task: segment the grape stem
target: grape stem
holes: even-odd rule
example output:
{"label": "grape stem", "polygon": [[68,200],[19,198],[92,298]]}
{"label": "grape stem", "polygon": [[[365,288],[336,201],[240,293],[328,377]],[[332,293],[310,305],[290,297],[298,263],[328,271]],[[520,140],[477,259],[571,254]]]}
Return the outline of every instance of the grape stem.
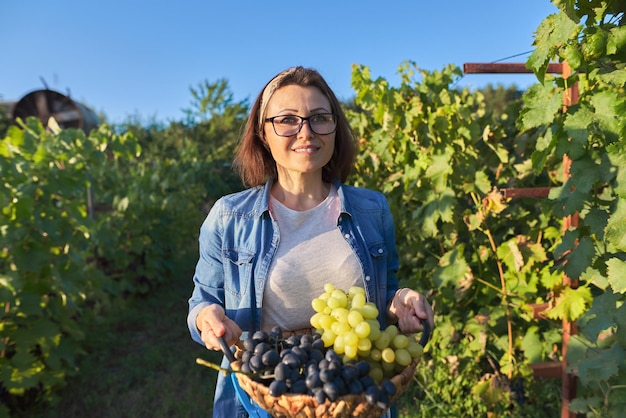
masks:
{"label": "grape stem", "polygon": [[239,370],[227,369],[220,366],[214,363],[205,360],[197,357],[196,362],[197,364],[205,366],[221,372],[227,375],[232,373],[236,373],[246,375],[250,377],[256,377],[262,379],[274,379],[276,375],[272,374],[266,374],[262,375],[259,373],[249,373]]}

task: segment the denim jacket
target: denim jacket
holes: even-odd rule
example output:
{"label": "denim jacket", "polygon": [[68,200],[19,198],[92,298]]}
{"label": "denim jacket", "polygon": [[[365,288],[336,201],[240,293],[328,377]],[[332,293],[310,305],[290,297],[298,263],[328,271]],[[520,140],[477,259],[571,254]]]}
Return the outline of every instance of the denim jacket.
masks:
{"label": "denim jacket", "polygon": [[[196,325],[196,318],[201,308],[217,302],[224,307],[226,315],[237,323],[244,333],[243,337],[261,328],[261,313],[264,289],[270,265],[277,250],[280,238],[276,222],[272,218],[269,207],[271,180],[264,185],[222,197],[214,205],[200,228],[199,245],[200,254],[193,280],[194,288],[189,302],[188,325],[193,340],[204,345]],[[384,196],[379,192],[347,185],[335,181],[342,208],[336,225],[355,253],[362,266],[367,299],[378,305],[380,326],[385,328],[387,304],[393,297],[398,287],[397,272],[399,260],[395,242],[394,224],[388,204]],[[214,402],[214,416],[246,417],[247,415],[236,398],[231,380],[219,373]],[[228,361],[224,358],[221,366],[228,368]]]}

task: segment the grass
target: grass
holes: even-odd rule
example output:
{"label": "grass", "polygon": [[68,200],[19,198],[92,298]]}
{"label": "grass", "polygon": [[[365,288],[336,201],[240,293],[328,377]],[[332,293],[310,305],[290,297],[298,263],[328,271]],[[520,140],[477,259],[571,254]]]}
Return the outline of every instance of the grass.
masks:
{"label": "grass", "polygon": [[212,362],[219,362],[221,355],[208,350],[191,340],[186,324],[187,303],[192,287],[191,274],[181,274],[180,279],[173,283],[161,287],[144,298],[138,298],[125,302],[123,307],[87,331],[87,356],[82,359],[79,375],[70,378],[67,386],[58,393],[59,400],[50,405],[36,407],[26,413],[28,417],[37,418],[61,417],[66,418],[150,417],[155,418],[187,417],[196,418],[211,417],[214,385],[217,372],[209,368],[196,364],[196,358],[201,357]]}

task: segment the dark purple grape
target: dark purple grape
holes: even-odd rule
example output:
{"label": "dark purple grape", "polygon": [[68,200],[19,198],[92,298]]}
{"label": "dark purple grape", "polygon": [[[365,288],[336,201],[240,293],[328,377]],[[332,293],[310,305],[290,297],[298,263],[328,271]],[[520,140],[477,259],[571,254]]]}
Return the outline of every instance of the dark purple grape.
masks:
{"label": "dark purple grape", "polygon": [[341,369],[341,375],[345,382],[349,383],[360,378],[359,371],[356,366],[348,364],[345,364]]}
{"label": "dark purple grape", "polygon": [[307,362],[309,357],[307,353],[298,346],[294,346],[292,349],[292,353],[296,355],[299,359],[302,364],[306,363]]}
{"label": "dark purple grape", "polygon": [[323,390],[326,395],[331,402],[333,402],[338,398],[339,394],[335,382],[326,382],[328,383],[324,383]]}
{"label": "dark purple grape", "polygon": [[362,361],[358,361],[355,365],[359,371],[360,378],[365,376],[368,375],[371,369],[371,366],[369,362],[365,360],[360,360]]}
{"label": "dark purple grape", "polygon": [[320,377],[320,375],[319,371],[314,371],[314,372],[307,374],[306,381],[306,385],[309,389],[313,389],[317,388],[322,387],[323,383]]}
{"label": "dark purple grape", "polygon": [[269,336],[267,332],[260,330],[256,331],[255,331],[252,337],[252,339],[256,341],[257,343],[262,342],[268,342],[269,338]]}
{"label": "dark purple grape", "polygon": [[339,376],[336,376],[333,382],[337,388],[337,390],[338,396],[342,396],[348,393],[348,389],[346,384],[343,379]]}
{"label": "dark purple grape", "polygon": [[325,383],[331,382],[333,381],[335,377],[335,373],[334,371],[327,368],[325,369],[321,369],[319,375],[320,373],[320,379]]}
{"label": "dark purple grape", "polygon": [[255,347],[253,351],[254,354],[260,356],[262,355],[270,349],[270,347],[268,343],[266,342],[259,342]]}
{"label": "dark purple grape", "polygon": [[279,327],[281,326],[273,326],[269,333],[269,338],[272,340],[277,341],[281,339],[282,339],[282,329]]}
{"label": "dark purple grape", "polygon": [[290,388],[289,389],[290,393],[297,394],[303,394],[307,393],[307,387],[305,381],[302,379],[298,379],[300,380],[295,381],[292,383]]}
{"label": "dark purple grape", "polygon": [[278,353],[275,349],[271,349],[262,354],[262,361],[265,366],[271,367],[275,367],[280,361],[280,357]]}
{"label": "dark purple grape", "polygon": [[319,363],[324,359],[324,355],[322,351],[317,349],[311,349],[309,353],[309,358],[317,363]]}
{"label": "dark purple grape", "polygon": [[379,395],[378,401],[376,403],[377,406],[382,409],[387,409],[390,405],[390,400],[388,395],[384,392],[380,392]]}
{"label": "dark purple grape", "polygon": [[319,339],[314,339],[314,341],[312,343],[312,349],[321,350],[319,351],[323,352],[325,347],[324,342],[324,341],[318,338]]}
{"label": "dark purple grape", "polygon": [[327,398],[326,394],[323,390],[319,389],[320,390],[316,390],[314,393],[315,402],[318,404],[322,404],[325,402]]}
{"label": "dark purple grape", "polygon": [[252,373],[249,362],[243,362],[241,366],[241,371],[245,373]]}
{"label": "dark purple grape", "polygon": [[348,387],[348,391],[350,394],[359,395],[363,393],[363,386],[360,380],[354,380],[349,383]]}
{"label": "dark purple grape", "polygon": [[362,377],[361,376],[360,380],[364,388],[366,389],[371,386],[376,386],[376,382],[375,381],[371,376],[367,375]]}
{"label": "dark purple grape", "polygon": [[335,360],[341,362],[342,359],[341,358],[333,349],[328,349],[326,352],[325,357],[329,362]]}
{"label": "dark purple grape", "polygon": [[244,351],[241,356],[241,359],[242,363],[247,363],[253,355],[252,351]]}
{"label": "dark purple grape", "polygon": [[291,373],[291,369],[287,365],[283,363],[278,363],[274,369],[275,379],[283,381],[290,377]]}
{"label": "dark purple grape", "polygon": [[292,353],[289,353],[282,357],[282,363],[286,364],[287,365],[293,369],[296,369],[302,366],[302,363],[298,356]]}
{"label": "dark purple grape", "polygon": [[245,350],[250,352],[253,351],[255,346],[256,346],[256,342],[251,338],[248,338],[244,340],[243,345]]}
{"label": "dark purple grape", "polygon": [[300,337],[295,335],[290,335],[285,341],[288,346],[293,347],[299,345]]}
{"label": "dark purple grape", "polygon": [[255,372],[262,370],[265,366],[263,365],[262,358],[261,356],[253,355],[249,361],[250,369]]}
{"label": "dark purple grape", "polygon": [[286,393],[287,389],[285,382],[280,380],[275,380],[270,383],[269,388],[269,392],[272,396],[277,397],[278,397]]}
{"label": "dark purple grape", "polygon": [[396,388],[394,384],[389,380],[385,380],[381,383],[380,388],[382,392],[387,394],[389,397],[393,397],[396,393]]}
{"label": "dark purple grape", "polygon": [[365,397],[368,403],[372,405],[376,405],[379,399],[380,392],[379,389],[376,385],[373,385],[365,388]]}
{"label": "dark purple grape", "polygon": [[279,354],[281,358],[281,359],[285,357],[284,356],[291,353],[291,348],[285,348],[281,350]]}

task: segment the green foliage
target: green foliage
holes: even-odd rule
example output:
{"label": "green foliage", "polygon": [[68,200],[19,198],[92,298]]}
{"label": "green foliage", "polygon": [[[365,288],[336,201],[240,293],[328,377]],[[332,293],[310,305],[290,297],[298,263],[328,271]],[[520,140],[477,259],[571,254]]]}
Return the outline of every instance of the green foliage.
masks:
{"label": "green foliage", "polygon": [[56,135],[45,131],[39,121],[33,118],[22,128],[11,127],[7,135],[0,143],[0,162],[2,211],[0,215],[0,308],[2,319],[0,330],[0,388],[4,402],[16,409],[50,395],[52,388],[62,384],[67,375],[77,372],[77,359],[83,334],[81,324],[98,306],[98,301],[103,299],[102,289],[107,283],[107,278],[86,260],[89,254],[92,223],[88,216],[86,199],[89,182],[89,169],[102,164],[104,158],[96,143],[79,131],[67,131]]}
{"label": "green foliage", "polygon": [[[615,1],[570,1],[554,1],[561,11],[542,21],[535,40],[536,49],[528,63],[543,83],[533,89],[525,97],[526,107],[520,120],[522,129],[541,127],[537,150],[532,158],[534,171],[545,170],[546,156],[570,159],[569,178],[565,183],[551,192],[552,212],[559,216],[577,215],[578,225],[568,230],[554,252],[561,262],[556,268],[579,282],[577,288],[562,290],[551,313],[552,318],[578,319],[579,334],[571,338],[568,348],[569,370],[578,376],[583,387],[582,393],[571,405],[571,410],[591,416],[620,416],[626,403],[625,382],[626,330],[623,318],[626,286],[625,249],[626,218],[624,214],[624,190],[625,168],[624,149],[626,102],[624,91],[626,80],[626,27],[624,23],[624,3]],[[566,62],[571,70],[562,77],[547,77],[545,73],[548,63],[554,60]],[[564,112],[559,111],[556,101],[557,97],[571,98],[573,84],[577,86],[578,100]]]}
{"label": "green foliage", "polygon": [[[241,117],[243,111],[239,104],[221,107],[223,113],[203,122],[203,128],[174,123],[169,133],[175,140],[165,140],[160,129],[135,127],[118,135],[111,126],[103,125],[88,135],[78,130],[45,130],[37,119],[31,117],[20,127],[11,127],[6,138],[0,141],[0,198],[3,208],[0,215],[0,310],[2,317],[0,328],[0,397],[11,411],[19,412],[36,403],[50,401],[69,375],[79,372],[79,360],[84,353],[84,329],[126,298],[145,294],[179,274],[181,263],[189,263],[189,253],[195,251],[199,226],[213,200],[242,186],[233,179],[229,165],[223,159],[226,152],[233,149],[236,128],[226,129],[226,125]],[[175,133],[181,133],[185,147],[177,147]],[[137,137],[145,141],[145,150]]]}
{"label": "green foliage", "polygon": [[[438,320],[429,349],[437,373],[423,376],[423,398],[420,403],[424,417],[429,414],[481,416],[487,411],[513,415],[520,404],[512,401],[510,385],[525,380],[525,390],[532,391],[531,371],[526,360],[543,361],[552,355],[552,346],[561,340],[551,323],[534,321],[530,304],[545,301],[560,282],[552,272],[554,261],[548,256],[560,237],[559,220],[551,217],[544,202],[506,202],[500,190],[511,187],[553,186],[551,175],[532,171],[527,161],[533,149],[534,130],[519,135],[515,125],[516,114],[488,112],[482,93],[449,88],[462,73],[453,65],[440,72],[420,71],[412,62],[399,67],[401,86],[392,88],[384,79],[371,80],[368,67],[353,67],[353,85],[357,93],[356,103],[361,112],[349,111],[352,125],[360,140],[361,151],[353,181],[359,185],[383,191],[387,196],[397,224],[399,251],[401,255],[400,284],[423,290],[433,289],[430,295],[436,310]],[[506,112],[514,112],[520,107],[511,102]],[[414,80],[419,70],[421,81]]]}

